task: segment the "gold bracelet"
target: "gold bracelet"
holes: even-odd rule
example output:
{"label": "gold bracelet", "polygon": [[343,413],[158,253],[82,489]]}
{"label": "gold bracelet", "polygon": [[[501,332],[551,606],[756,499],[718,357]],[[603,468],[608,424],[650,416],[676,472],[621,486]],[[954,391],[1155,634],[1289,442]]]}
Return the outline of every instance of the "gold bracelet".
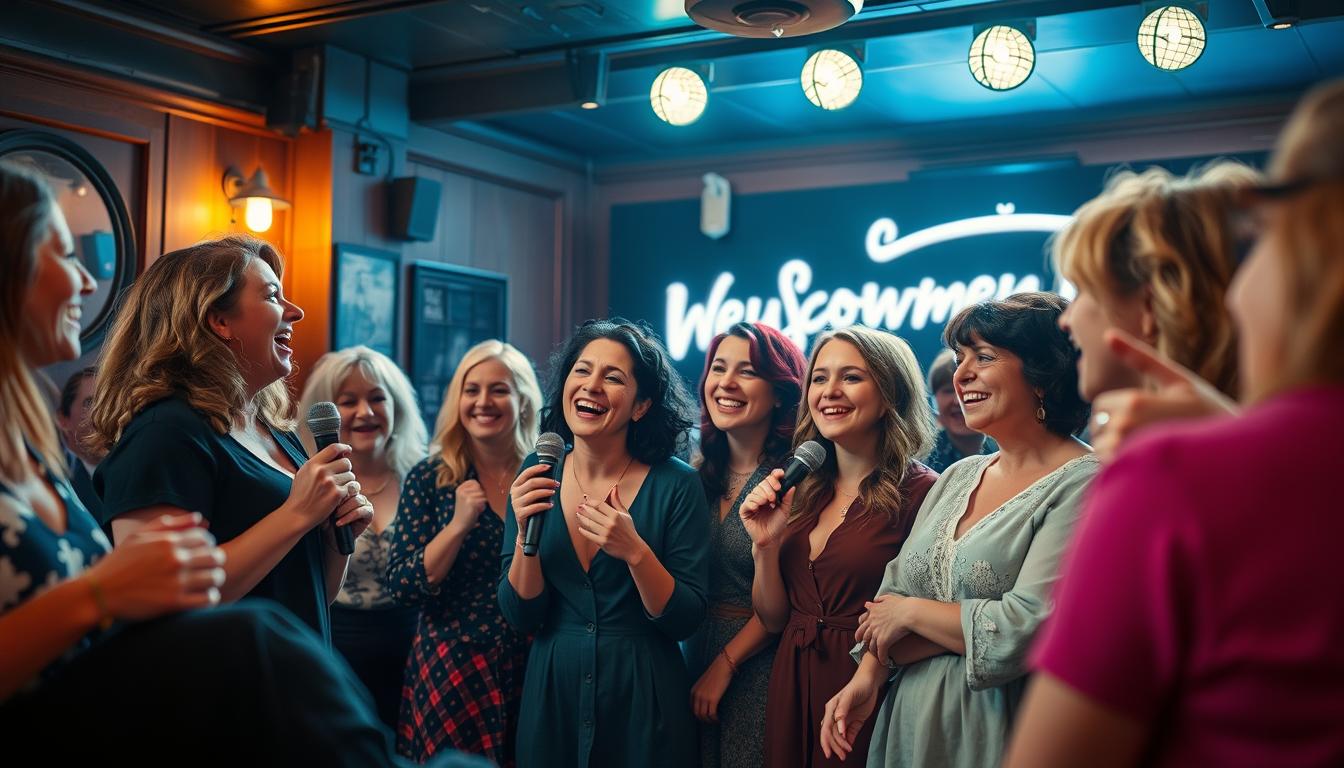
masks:
{"label": "gold bracelet", "polygon": [[99,612],[97,627],[100,631],[106,631],[113,625],[114,619],[106,602],[104,594],[98,581],[92,574],[86,573],[85,578]]}
{"label": "gold bracelet", "polygon": [[730,669],[731,676],[735,676],[738,672],[738,666],[734,659],[729,655],[725,646],[725,648],[720,651],[720,655],[725,659]]}

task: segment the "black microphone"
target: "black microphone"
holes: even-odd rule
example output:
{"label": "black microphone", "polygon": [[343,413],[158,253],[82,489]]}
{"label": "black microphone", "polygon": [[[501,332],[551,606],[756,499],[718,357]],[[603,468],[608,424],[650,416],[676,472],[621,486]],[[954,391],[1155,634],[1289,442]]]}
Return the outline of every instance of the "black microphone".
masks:
{"label": "black microphone", "polygon": [[[559,482],[559,470],[565,451],[565,443],[563,437],[557,433],[548,432],[540,435],[537,441],[535,450],[540,463],[550,466],[550,471],[547,476]],[[523,541],[523,554],[528,557],[537,555],[541,530],[541,513],[527,518]]]}
{"label": "black microphone", "polygon": [[[307,415],[307,424],[316,446],[316,451],[321,451],[326,447],[339,441],[341,419],[335,403],[329,402],[318,402],[311,406]],[[338,553],[348,556],[354,552],[354,537],[349,525],[341,526],[336,525],[335,513],[333,510],[332,521]]]}
{"label": "black microphone", "polygon": [[786,467],[784,476],[781,482],[781,488],[778,492],[777,499],[782,501],[784,495],[799,483],[811,472],[816,470],[822,466],[826,458],[826,451],[822,444],[815,440],[808,440],[798,446],[795,450],[792,458]]}

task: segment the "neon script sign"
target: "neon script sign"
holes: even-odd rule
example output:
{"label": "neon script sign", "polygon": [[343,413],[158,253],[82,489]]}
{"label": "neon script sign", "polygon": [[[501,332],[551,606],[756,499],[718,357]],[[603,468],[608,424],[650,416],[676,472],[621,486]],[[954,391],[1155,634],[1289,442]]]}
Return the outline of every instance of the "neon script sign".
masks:
{"label": "neon script sign", "polygon": [[[923,277],[916,284],[900,288],[867,282],[856,290],[841,287],[831,291],[811,290],[814,275],[811,265],[800,259],[792,259],[781,266],[776,280],[778,296],[737,298],[729,296],[736,277],[726,270],[716,277],[704,302],[690,303],[690,288],[680,281],[666,287],[668,349],[675,360],[685,359],[692,343],[703,353],[714,336],[738,322],[762,322],[782,330],[805,350],[811,336],[828,327],[844,327],[858,323],[895,332],[907,327],[917,332],[932,323],[939,326],[966,305],[1019,292],[1041,290],[1040,275],[984,274],[940,286],[932,277]],[[886,263],[939,243],[970,237],[1013,232],[1056,232],[1070,221],[1070,216],[1050,214],[1017,214],[1012,203],[998,205],[995,215],[957,220],[901,236],[894,219],[880,218],[869,227],[865,240],[868,258],[875,263]]]}

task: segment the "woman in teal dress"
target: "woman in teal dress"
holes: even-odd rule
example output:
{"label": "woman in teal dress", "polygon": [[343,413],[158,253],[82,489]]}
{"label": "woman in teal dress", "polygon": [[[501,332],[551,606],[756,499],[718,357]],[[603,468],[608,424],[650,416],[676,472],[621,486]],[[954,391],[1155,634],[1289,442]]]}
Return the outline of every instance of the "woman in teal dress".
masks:
{"label": "woman in teal dress", "polygon": [[[970,306],[948,323],[944,337],[959,361],[953,379],[968,426],[993,438],[1001,449],[992,455],[968,457],[952,465],[930,490],[898,557],[888,564],[881,586],[860,621],[854,655],[861,665],[851,681],[828,702],[822,721],[822,745],[828,754],[850,755],[855,737],[880,702],[867,752],[867,766],[970,767],[999,765],[1025,684],[1027,650],[1050,609],[1050,594],[1086,488],[1099,465],[1087,446],[1073,437],[1087,423],[1088,409],[1077,393],[1076,350],[1056,323],[1067,303],[1053,294],[1028,293]],[[889,677],[891,682],[884,699],[878,694]]]}
{"label": "woman in teal dress", "polygon": [[[532,768],[655,766],[683,768],[699,761],[696,730],[688,704],[691,684],[677,643],[693,634],[705,615],[709,560],[709,512],[697,473],[673,455],[690,425],[691,400],[662,347],[642,328],[620,320],[586,322],[555,356],[541,429],[559,434],[574,447],[564,459],[559,483],[530,455],[511,489],[498,594],[503,616],[519,631],[535,634],[525,677],[516,754],[518,765]],[[521,531],[534,514],[543,524],[537,556],[523,555]]]}

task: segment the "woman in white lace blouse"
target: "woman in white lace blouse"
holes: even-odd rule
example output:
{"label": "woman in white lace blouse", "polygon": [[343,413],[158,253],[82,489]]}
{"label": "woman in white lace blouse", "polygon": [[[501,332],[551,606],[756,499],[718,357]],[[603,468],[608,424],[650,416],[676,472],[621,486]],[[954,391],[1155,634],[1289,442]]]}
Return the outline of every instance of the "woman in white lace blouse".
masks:
{"label": "woman in white lace blouse", "polygon": [[[1029,293],[967,307],[948,324],[943,337],[959,361],[953,380],[968,426],[993,438],[1001,449],[995,454],[968,457],[949,467],[929,492],[899,556],[888,565],[880,590],[860,621],[854,654],[860,665],[853,679],[829,702],[822,725],[822,748],[845,757],[852,750],[850,740],[881,702],[867,759],[869,766],[998,766],[1025,682],[1027,650],[1050,606],[1049,595],[1086,486],[1099,466],[1086,445],[1072,436],[1085,426],[1089,408],[1078,396],[1074,348],[1055,322],[1068,303],[1052,294]],[[876,701],[882,680],[893,679],[884,701]]]}

